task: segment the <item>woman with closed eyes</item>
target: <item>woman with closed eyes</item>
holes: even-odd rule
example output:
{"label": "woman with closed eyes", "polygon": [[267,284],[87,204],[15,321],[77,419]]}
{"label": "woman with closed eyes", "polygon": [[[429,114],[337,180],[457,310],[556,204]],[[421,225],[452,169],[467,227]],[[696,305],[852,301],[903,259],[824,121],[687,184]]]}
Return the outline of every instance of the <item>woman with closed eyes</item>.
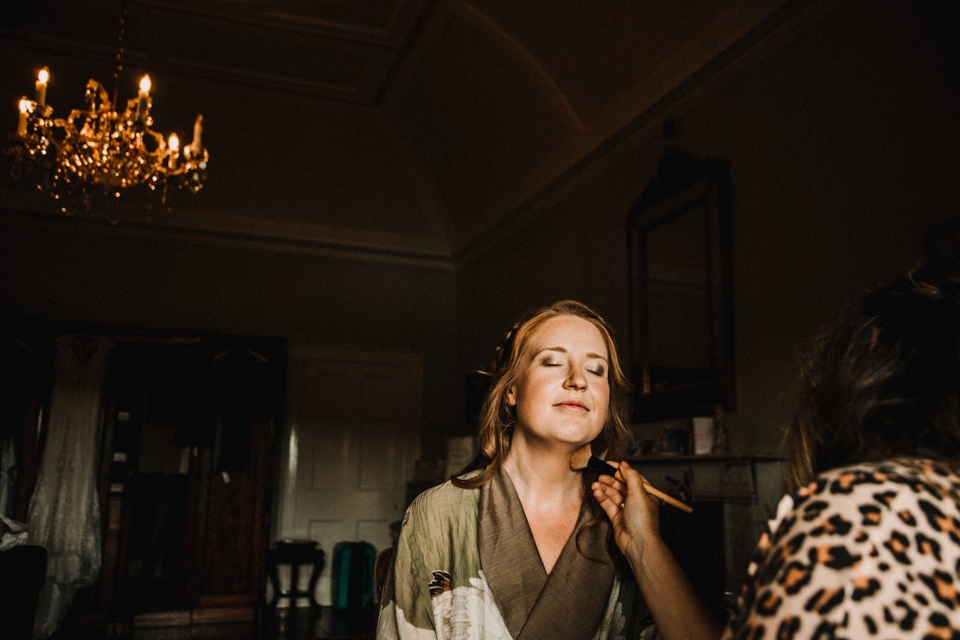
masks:
{"label": "woman with closed eyes", "polygon": [[[594,472],[571,470],[571,455],[588,443],[596,456],[621,461],[625,455],[625,415],[629,392],[608,324],[581,302],[563,301],[527,314],[507,333],[491,372],[491,387],[481,411],[478,454],[461,474],[419,496],[407,511],[395,551],[394,564],[383,593],[377,636],[380,640],[400,638],[474,640],[490,638],[556,639],[625,638],[665,638],[672,640],[717,637],[719,628],[702,606],[659,536],[657,501],[645,495],[634,470],[621,467],[634,492],[639,491],[646,505],[631,500],[632,519],[649,523],[643,536],[629,536],[631,544],[646,540],[640,560],[632,549],[629,563],[617,545],[628,538],[614,535],[619,521],[607,517],[594,497],[609,502]],[[627,485],[609,478],[610,495],[627,494]]]}

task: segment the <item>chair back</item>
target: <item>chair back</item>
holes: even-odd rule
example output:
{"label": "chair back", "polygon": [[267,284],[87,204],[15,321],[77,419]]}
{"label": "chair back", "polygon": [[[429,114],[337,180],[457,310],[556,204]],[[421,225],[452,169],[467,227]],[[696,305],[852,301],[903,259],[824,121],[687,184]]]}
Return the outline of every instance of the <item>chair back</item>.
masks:
{"label": "chair back", "polygon": [[392,564],[394,551],[394,547],[387,547],[378,554],[374,564],[375,584],[375,589],[377,602],[382,602],[382,592],[390,569]]}

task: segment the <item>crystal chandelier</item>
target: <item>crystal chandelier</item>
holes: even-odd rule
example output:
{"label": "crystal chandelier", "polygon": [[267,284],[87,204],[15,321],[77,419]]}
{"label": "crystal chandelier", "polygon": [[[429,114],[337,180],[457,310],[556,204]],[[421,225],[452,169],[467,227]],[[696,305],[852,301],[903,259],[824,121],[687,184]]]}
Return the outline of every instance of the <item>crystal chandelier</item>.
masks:
{"label": "crystal chandelier", "polygon": [[154,191],[160,187],[164,203],[168,188],[186,188],[195,193],[203,187],[209,153],[202,145],[202,116],[198,116],[194,124],[192,141],[182,148],[175,132],[167,138],[152,129],[150,81],[148,74],[141,77],[138,96],[128,101],[123,112],[117,111],[103,86],[93,78],[88,81],[85,94],[87,109],[73,109],[66,118],[53,118],[53,108],[45,102],[49,71],[45,66],[38,74],[35,101],[23,96],[19,104],[20,112],[17,131],[11,146],[16,177],[27,174],[36,176],[38,189],[57,199],[103,194],[118,197],[128,189],[142,184]]}
{"label": "crystal chandelier", "polygon": [[12,172],[15,178],[30,176],[36,181],[36,188],[58,200],[90,202],[91,196],[104,195],[117,198],[138,186],[161,191],[161,203],[165,204],[168,190],[185,188],[194,194],[200,190],[206,177],[208,153],[202,144],[202,115],[195,119],[192,142],[183,147],[175,133],[166,138],[152,129],[151,78],[146,74],[140,79],[138,97],[129,100],[122,112],[118,111],[117,89],[123,66],[123,42],[125,19],[125,2],[121,2],[119,43],[116,65],[113,101],[103,86],[93,78],[88,81],[85,93],[86,109],[73,109],[66,118],[56,118],[45,98],[51,75],[46,67],[39,70],[34,100],[24,96],[19,103],[20,112],[17,131],[6,151],[13,156]]}

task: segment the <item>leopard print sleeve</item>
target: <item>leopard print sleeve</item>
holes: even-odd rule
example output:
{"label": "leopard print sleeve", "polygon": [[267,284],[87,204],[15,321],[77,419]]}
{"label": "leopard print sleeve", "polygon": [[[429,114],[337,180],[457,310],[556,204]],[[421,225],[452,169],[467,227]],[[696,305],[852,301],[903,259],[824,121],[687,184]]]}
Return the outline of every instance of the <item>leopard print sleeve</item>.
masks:
{"label": "leopard print sleeve", "polygon": [[841,468],[825,473],[781,502],[778,513],[759,543],[740,597],[740,610],[729,623],[723,638],[738,640],[821,638],[869,639],[876,638],[960,640],[960,479],[950,470],[928,461],[906,459]]}

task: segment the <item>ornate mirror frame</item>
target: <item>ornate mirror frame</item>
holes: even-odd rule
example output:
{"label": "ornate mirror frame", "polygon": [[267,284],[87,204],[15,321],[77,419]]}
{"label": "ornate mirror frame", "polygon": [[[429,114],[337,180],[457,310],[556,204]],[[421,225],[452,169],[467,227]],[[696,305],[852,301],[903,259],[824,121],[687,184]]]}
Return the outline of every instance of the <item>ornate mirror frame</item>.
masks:
{"label": "ornate mirror frame", "polygon": [[630,376],[635,387],[633,421],[646,422],[698,415],[713,415],[718,404],[729,412],[735,409],[732,243],[729,162],[714,158],[696,159],[674,148],[667,148],[660,160],[659,170],[627,215],[628,238],[630,319]]}

